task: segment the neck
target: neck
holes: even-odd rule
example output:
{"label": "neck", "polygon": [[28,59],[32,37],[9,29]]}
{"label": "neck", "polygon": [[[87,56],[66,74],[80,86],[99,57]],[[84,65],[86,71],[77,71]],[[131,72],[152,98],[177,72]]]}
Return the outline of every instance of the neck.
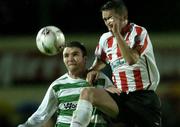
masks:
{"label": "neck", "polygon": [[128,23],[122,28],[121,33],[123,35],[124,35],[129,31],[130,27],[130,23]]}
{"label": "neck", "polygon": [[80,78],[85,79],[87,74],[87,70],[83,70],[81,71],[77,71],[71,72],[69,71],[68,73],[71,78],[75,79]]}

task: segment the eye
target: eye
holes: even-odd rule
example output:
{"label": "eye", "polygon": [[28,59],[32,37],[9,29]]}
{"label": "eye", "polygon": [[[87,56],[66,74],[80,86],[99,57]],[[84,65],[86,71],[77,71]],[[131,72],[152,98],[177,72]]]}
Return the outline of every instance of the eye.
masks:
{"label": "eye", "polygon": [[73,56],[78,56],[78,53],[74,53]]}
{"label": "eye", "polygon": [[67,58],[69,55],[68,54],[64,54],[64,58]]}

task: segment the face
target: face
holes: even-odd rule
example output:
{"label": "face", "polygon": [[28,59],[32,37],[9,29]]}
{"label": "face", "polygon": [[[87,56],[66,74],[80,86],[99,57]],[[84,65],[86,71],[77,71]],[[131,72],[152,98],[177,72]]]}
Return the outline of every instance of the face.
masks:
{"label": "face", "polygon": [[123,17],[125,16],[122,16],[117,13],[113,10],[104,10],[106,11],[102,11],[102,18],[109,31],[111,31],[111,30],[113,26],[113,22],[114,22],[118,20],[119,26],[120,24],[122,28],[123,26],[122,27],[123,23],[127,20]]}
{"label": "face", "polygon": [[83,56],[81,49],[80,49],[76,47],[66,47],[63,52],[63,60],[66,67],[70,73],[77,72],[77,71],[80,72],[84,70],[85,68],[85,63],[86,59],[85,56]]}

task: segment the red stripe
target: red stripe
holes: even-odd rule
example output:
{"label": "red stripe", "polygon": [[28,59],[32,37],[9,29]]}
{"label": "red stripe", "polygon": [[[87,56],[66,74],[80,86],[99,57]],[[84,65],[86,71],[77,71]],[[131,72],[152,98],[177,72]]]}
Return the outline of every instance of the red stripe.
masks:
{"label": "red stripe", "polygon": [[106,57],[107,59],[106,54],[102,49],[101,58],[101,60],[104,62],[106,62]]}
{"label": "red stripe", "polygon": [[[146,48],[148,43],[147,40],[147,35],[144,42],[144,44],[141,49],[140,52],[141,54]],[[141,27],[135,27],[137,34],[138,35],[140,36],[143,30]],[[140,44],[140,42],[136,42],[137,45],[137,43]]]}
{"label": "red stripe", "polygon": [[[113,37],[110,37],[108,40],[107,45],[108,43],[108,48],[112,48],[113,41]],[[108,54],[109,61],[110,60],[112,60],[112,54]]]}
{"label": "red stripe", "polygon": [[141,35],[142,31],[142,28],[140,27],[135,27],[137,34],[137,35]]}
{"label": "red stripe", "polygon": [[120,50],[118,46],[117,47],[117,56],[120,57],[122,56]]}
{"label": "red stripe", "polygon": [[131,32],[128,32],[128,34],[126,38],[126,42],[128,45],[129,41],[129,37]]}
{"label": "red stripe", "polygon": [[139,69],[137,70],[133,70],[133,72],[135,80],[136,90],[140,90],[143,89],[143,86],[141,74],[141,73]]}
{"label": "red stripe", "polygon": [[121,81],[122,91],[124,92],[128,91],[127,77],[126,76],[125,72],[119,72],[120,79]]}
{"label": "red stripe", "polygon": [[129,45],[130,41],[129,42],[129,37],[131,33],[132,32],[128,32],[128,33],[125,39],[127,45]]}
{"label": "red stripe", "polygon": [[[143,31],[141,27],[135,27],[137,35],[136,37],[138,38],[135,40],[136,42],[135,41],[136,45],[140,45],[140,38],[139,38],[142,32]],[[138,40],[137,41],[137,39],[138,39]]]}
{"label": "red stripe", "polygon": [[113,43],[113,37],[111,37],[109,38],[107,44],[108,42],[108,48],[111,48]]}
{"label": "red stripe", "polygon": [[[107,59],[106,54],[102,49],[101,56],[100,57],[103,62],[106,62],[106,57]],[[99,44],[96,46],[95,55],[98,55],[99,53],[98,54],[99,50]]]}
{"label": "red stripe", "polygon": [[147,39],[147,35],[144,41],[144,44],[140,51],[141,54],[146,48],[148,43]]}

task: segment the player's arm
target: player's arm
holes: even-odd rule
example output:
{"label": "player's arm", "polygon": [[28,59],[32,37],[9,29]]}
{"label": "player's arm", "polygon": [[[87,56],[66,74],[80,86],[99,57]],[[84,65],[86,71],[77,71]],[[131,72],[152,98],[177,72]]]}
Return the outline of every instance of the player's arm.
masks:
{"label": "player's arm", "polygon": [[18,127],[37,127],[41,126],[47,122],[55,112],[57,108],[57,100],[54,94],[54,92],[52,88],[49,88],[48,91],[47,91],[45,96],[39,107],[36,111],[37,112],[34,112],[24,124],[20,124]]}
{"label": "player's arm", "polygon": [[105,63],[96,57],[91,67],[90,68],[86,78],[86,82],[87,81],[91,84],[93,84],[94,81],[98,79],[99,75],[99,71],[103,69],[106,65]]}
{"label": "player's arm", "polygon": [[105,63],[98,58],[96,57],[92,65],[89,70],[92,71],[90,70],[98,71],[102,70],[106,65]]}
{"label": "player's arm", "polygon": [[118,47],[120,48],[122,55],[126,62],[128,62],[129,65],[131,65],[135,64],[138,60],[140,55],[138,51],[138,48],[141,48],[139,47],[130,48],[123,39],[122,35],[119,33],[118,32],[115,36],[116,38],[118,43]]}
{"label": "player's arm", "polygon": [[138,49],[135,49],[138,47],[134,48],[130,48],[124,40],[123,36],[121,34],[121,30],[126,26],[128,21],[127,20],[123,20],[119,17],[113,17],[113,19],[111,23],[112,23],[111,31],[116,39],[117,41],[117,43],[123,57],[128,64],[131,65],[135,64],[138,60],[140,55],[139,54]]}

